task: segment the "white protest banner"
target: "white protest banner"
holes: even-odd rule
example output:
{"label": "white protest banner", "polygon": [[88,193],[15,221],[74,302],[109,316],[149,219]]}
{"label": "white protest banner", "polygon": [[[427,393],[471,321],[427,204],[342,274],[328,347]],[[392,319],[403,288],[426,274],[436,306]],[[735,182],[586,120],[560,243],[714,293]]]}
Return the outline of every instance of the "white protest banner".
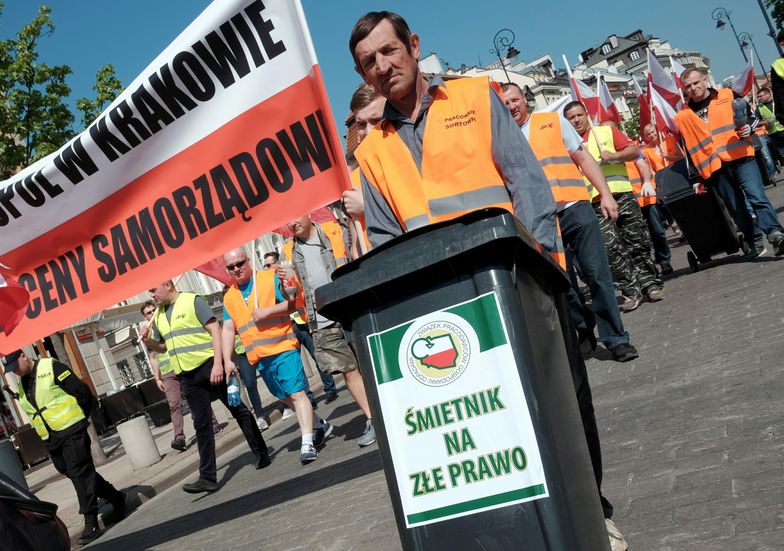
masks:
{"label": "white protest banner", "polygon": [[0,353],[10,351],[60,329],[170,277],[209,260],[238,245],[336,199],[351,186],[316,58],[299,1],[295,0],[216,0],[142,72],[95,122],[58,151],[0,184],[0,262],[11,267],[10,275],[31,292],[30,303],[24,319],[10,336],[0,335]]}

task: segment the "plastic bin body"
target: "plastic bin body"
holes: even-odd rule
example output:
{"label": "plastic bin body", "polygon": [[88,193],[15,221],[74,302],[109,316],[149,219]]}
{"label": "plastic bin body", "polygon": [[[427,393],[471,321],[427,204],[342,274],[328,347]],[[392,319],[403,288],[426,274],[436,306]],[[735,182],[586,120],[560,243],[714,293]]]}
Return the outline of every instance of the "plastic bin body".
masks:
{"label": "plastic bin body", "polygon": [[[529,235],[510,214],[484,210],[406,234],[335,272],[332,283],[317,290],[316,299],[321,313],[342,323],[355,346],[369,400],[397,524],[404,549],[460,549],[601,550],[609,548],[598,495],[586,446],[553,295],[568,284],[562,271],[535,249]],[[505,409],[479,408],[485,413],[458,421],[452,405],[451,413],[435,412],[451,399],[484,396],[489,404],[493,391]],[[525,470],[494,470],[491,478],[484,477],[490,456],[518,445],[524,449],[528,462]],[[482,470],[480,456],[486,459],[481,479],[473,480],[463,468],[465,460]],[[464,476],[452,479],[454,463],[460,464]],[[412,433],[418,411],[425,423]],[[427,412],[441,420],[427,427]]]}
{"label": "plastic bin body", "polygon": [[740,248],[739,234],[724,204],[711,185],[706,187],[707,193],[696,196],[691,185],[699,180],[690,179],[685,161],[680,161],[657,172],[655,176],[657,184],[657,196],[672,214],[697,259],[703,262],[709,261],[713,255],[722,253],[735,254]]}
{"label": "plastic bin body", "polygon": [[9,478],[20,487],[25,490],[29,490],[24,474],[22,465],[20,458],[12,441],[8,439],[4,438],[0,440],[0,472],[4,473]]}

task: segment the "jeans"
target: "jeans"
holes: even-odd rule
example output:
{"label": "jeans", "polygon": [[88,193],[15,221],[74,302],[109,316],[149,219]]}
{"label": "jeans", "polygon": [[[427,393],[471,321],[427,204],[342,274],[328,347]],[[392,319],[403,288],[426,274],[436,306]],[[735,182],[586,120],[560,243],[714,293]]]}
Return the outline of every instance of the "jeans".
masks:
{"label": "jeans", "polygon": [[[567,295],[570,312],[581,337],[586,330],[592,331],[594,318],[599,334],[599,340],[608,348],[629,342],[629,335],[624,328],[617,303],[612,277],[598,221],[593,209],[587,201],[579,201],[559,213],[559,220],[563,242],[567,249],[567,260],[572,286]],[[592,312],[586,307],[578,290],[573,268],[572,255],[576,256],[581,268],[582,273],[590,289],[592,298]]]}
{"label": "jeans", "polygon": [[654,251],[654,256],[657,264],[670,263],[671,259],[671,253],[664,228],[662,223],[657,204],[643,206],[641,210],[649,230]]}
{"label": "jeans", "polygon": [[776,172],[775,164],[771,153],[769,135],[755,135],[755,142],[759,144],[760,152],[769,175],[773,177]]}
{"label": "jeans", "polygon": [[225,376],[217,386],[210,383],[210,374],[214,364],[212,358],[193,370],[183,372],[178,375],[186,398],[190,407],[196,436],[199,455],[199,479],[217,482],[215,442],[211,419],[211,399],[218,398],[229,411],[237,422],[254,456],[258,459],[267,454],[267,447],[253,415],[243,403],[235,407],[228,406],[227,387]]}
{"label": "jeans", "polygon": [[[306,326],[300,326],[299,324],[292,322],[296,337],[302,346],[310,353],[312,358],[316,358],[314,341],[310,332]],[[323,389],[325,393],[329,393],[336,392],[336,387],[334,377],[330,374],[323,372],[317,363],[317,369],[323,384]],[[312,401],[312,392],[308,391],[308,396]]]}
{"label": "jeans", "polygon": [[257,373],[247,358],[246,354],[237,354],[233,360],[239,371],[242,382],[245,387],[255,415],[260,418],[263,413],[262,403],[257,384]]}
{"label": "jeans", "polygon": [[723,167],[710,178],[709,182],[714,184],[725,203],[730,214],[749,244],[753,244],[755,237],[755,229],[751,214],[744,204],[747,199],[753,210],[759,229],[767,235],[770,241],[771,236],[784,233],[784,229],[779,222],[776,212],[765,193],[761,175],[754,157],[748,157],[738,160],[725,163]]}

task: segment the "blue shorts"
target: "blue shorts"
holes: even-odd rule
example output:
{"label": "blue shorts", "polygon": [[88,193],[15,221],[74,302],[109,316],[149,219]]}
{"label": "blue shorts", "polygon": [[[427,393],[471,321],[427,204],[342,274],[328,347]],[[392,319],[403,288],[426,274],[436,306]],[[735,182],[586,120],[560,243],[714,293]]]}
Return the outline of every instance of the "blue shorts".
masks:
{"label": "blue shorts", "polygon": [[270,392],[279,399],[285,398],[299,391],[306,391],[309,387],[302,362],[299,349],[297,349],[266,357],[260,359],[256,367]]}

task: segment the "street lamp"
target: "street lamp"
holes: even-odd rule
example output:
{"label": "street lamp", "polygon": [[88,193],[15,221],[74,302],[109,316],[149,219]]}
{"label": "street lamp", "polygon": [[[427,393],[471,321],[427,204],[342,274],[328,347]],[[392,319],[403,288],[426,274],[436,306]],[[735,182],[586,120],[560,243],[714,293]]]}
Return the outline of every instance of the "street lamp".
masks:
{"label": "street lamp", "polygon": [[502,58],[502,48],[506,48],[506,59],[517,56],[519,52],[513,45],[515,38],[514,33],[508,29],[501,29],[496,34],[493,41],[495,47],[489,52],[497,56],[506,76],[507,81],[511,82]]}
{"label": "street lamp", "polygon": [[745,61],[748,61],[746,54],[730,17],[732,11],[725,10],[725,8],[720,7],[713,10],[712,14],[712,18],[717,21],[716,26],[717,29],[722,30],[726,25],[724,19],[726,19],[729,23]]}
{"label": "street lamp", "polygon": [[747,47],[750,45],[754,52],[756,56],[760,66],[763,70],[763,74],[767,73],[766,72],[765,67],[767,67],[761,59],[753,40],[751,34],[747,32],[741,32],[738,36],[741,42],[741,47]]}

